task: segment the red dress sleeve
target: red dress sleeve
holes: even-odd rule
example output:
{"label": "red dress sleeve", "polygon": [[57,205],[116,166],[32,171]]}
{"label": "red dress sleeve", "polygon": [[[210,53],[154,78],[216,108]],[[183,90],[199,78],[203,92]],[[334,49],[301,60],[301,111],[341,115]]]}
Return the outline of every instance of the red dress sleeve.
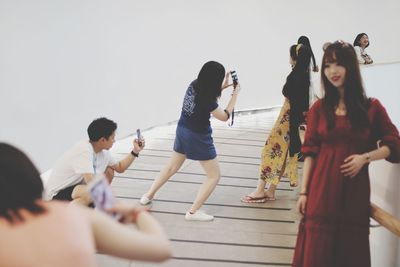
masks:
{"label": "red dress sleeve", "polygon": [[308,112],[307,115],[307,128],[305,134],[304,142],[301,149],[301,153],[305,156],[312,156],[314,157],[319,153],[320,149],[320,140],[317,131],[317,126],[318,126],[321,103],[319,99],[317,102],[315,102]]}
{"label": "red dress sleeve", "polygon": [[400,163],[400,138],[398,130],[389,117],[385,109],[381,103],[377,99],[373,99],[371,104],[373,105],[375,116],[372,125],[372,129],[375,133],[375,140],[381,140],[381,145],[385,145],[389,147],[390,151],[390,155],[386,160],[393,163]]}

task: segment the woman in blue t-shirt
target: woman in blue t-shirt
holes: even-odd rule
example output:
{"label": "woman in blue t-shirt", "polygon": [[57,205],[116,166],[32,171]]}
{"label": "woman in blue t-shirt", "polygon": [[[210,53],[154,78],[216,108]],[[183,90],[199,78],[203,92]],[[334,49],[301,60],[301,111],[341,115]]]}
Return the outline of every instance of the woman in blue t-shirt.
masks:
{"label": "woman in blue t-shirt", "polygon": [[210,113],[219,120],[223,121],[227,121],[234,108],[240,88],[239,84],[234,85],[232,96],[226,108],[222,110],[218,105],[218,99],[221,95],[221,91],[234,84],[229,84],[230,71],[225,74],[225,69],[220,63],[213,61],[208,61],[202,68],[199,73],[198,78],[189,85],[184,98],[181,114],[177,127],[173,154],[168,164],[160,173],[153,183],[149,191],[140,198],[141,205],[146,205],[150,203],[156,193],[168,179],[178,171],[186,159],[198,160],[206,173],[207,178],[200,188],[195,200],[185,216],[185,220],[206,221],[211,221],[214,217],[199,210],[202,205],[208,198],[215,188],[220,178],[220,170],[212,136],[212,130],[210,124]]}

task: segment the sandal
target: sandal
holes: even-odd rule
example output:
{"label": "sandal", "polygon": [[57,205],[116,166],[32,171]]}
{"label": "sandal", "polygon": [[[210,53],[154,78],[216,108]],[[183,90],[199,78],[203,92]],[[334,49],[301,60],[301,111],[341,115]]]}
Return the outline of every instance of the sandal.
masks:
{"label": "sandal", "polygon": [[274,194],[274,196],[270,196],[268,195],[268,191],[265,191],[264,194],[265,199],[266,197],[266,201],[275,201],[276,199]]}
{"label": "sandal", "polygon": [[265,196],[266,201],[274,201],[277,199],[274,197]]}
{"label": "sandal", "polygon": [[263,196],[264,197],[252,197],[248,195],[246,196],[241,198],[241,201],[245,203],[265,203],[267,201],[267,197]]}

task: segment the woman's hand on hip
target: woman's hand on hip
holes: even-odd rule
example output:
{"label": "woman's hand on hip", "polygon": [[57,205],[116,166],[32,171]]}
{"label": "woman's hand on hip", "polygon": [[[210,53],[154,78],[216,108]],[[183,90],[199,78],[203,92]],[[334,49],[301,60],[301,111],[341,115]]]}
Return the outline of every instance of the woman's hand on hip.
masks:
{"label": "woman's hand on hip", "polygon": [[357,154],[353,154],[348,157],[344,160],[344,162],[340,167],[341,173],[345,176],[351,177],[351,178],[355,177],[367,162],[365,157],[361,155]]}

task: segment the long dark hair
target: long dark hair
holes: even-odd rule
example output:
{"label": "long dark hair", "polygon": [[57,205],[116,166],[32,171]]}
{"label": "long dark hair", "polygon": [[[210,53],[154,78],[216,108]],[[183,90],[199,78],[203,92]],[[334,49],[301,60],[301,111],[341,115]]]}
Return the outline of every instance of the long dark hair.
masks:
{"label": "long dark hair", "polygon": [[[296,45],[292,45],[290,48],[290,56],[293,61],[296,61],[297,57],[297,45],[295,44]],[[294,66],[295,65],[291,66],[294,67]]]}
{"label": "long dark hair", "polygon": [[305,45],[309,47],[311,53],[311,57],[313,66],[313,69],[316,69],[317,65],[316,67],[316,62],[312,49],[309,38],[305,36],[300,36],[297,43],[300,44]]}
{"label": "long dark hair", "polygon": [[296,62],[293,69],[296,72],[309,73],[309,68],[312,51],[311,50],[309,46],[299,44],[297,45],[296,46],[296,58],[294,58]]}
{"label": "long dark hair", "polygon": [[[361,38],[365,35],[368,37],[369,36],[365,33],[359,33],[356,37],[353,43],[353,46],[361,46],[360,43]],[[365,48],[367,48],[369,45],[370,43],[368,39],[368,43]]]}
{"label": "long dark hair", "polygon": [[290,56],[295,63],[293,67],[291,72],[288,77],[288,80],[294,81],[298,86],[304,86],[304,88],[310,88],[310,75],[309,68],[311,57],[311,51],[309,47],[305,45],[298,44],[290,46]]}
{"label": "long dark hair", "polygon": [[[290,95],[296,94],[295,95],[307,93],[307,100],[308,98],[310,83],[310,74],[309,69],[311,54],[309,47],[299,44],[290,46],[290,56],[295,63],[290,74],[288,75],[286,83],[283,89],[283,94],[290,99]],[[307,89],[307,92],[299,89]],[[297,88],[296,91],[292,89]]]}
{"label": "long dark hair", "polygon": [[293,156],[300,151],[301,144],[298,132],[298,127],[300,123],[304,121],[303,112],[307,111],[309,107],[309,97],[310,77],[310,73],[309,69],[311,54],[309,47],[305,45],[298,44],[290,47],[290,55],[293,60],[295,60],[295,64],[287,78],[284,86],[282,92],[285,97],[289,99],[290,105],[290,113],[289,111],[290,121],[289,129],[290,141],[289,150],[290,156]]}
{"label": "long dark hair", "polygon": [[344,84],[344,100],[347,110],[347,114],[353,129],[361,129],[366,128],[370,125],[367,114],[369,102],[362,84],[362,80],[356,54],[354,48],[350,44],[339,41],[331,44],[325,50],[322,62],[321,77],[325,93],[322,101],[324,109],[327,115],[328,129],[334,128],[335,124],[335,109],[337,106],[340,98],[338,89],[329,81],[324,72],[326,67],[325,63],[336,63],[342,66],[346,69]]}
{"label": "long dark hair", "polygon": [[217,62],[213,61],[208,61],[210,62],[205,63],[199,72],[197,80],[195,80],[194,85],[194,89],[197,94],[196,102],[209,102],[214,101],[221,96],[221,87],[225,74],[225,69],[223,65]]}
{"label": "long dark hair", "polygon": [[23,152],[8,144],[0,143],[0,217],[5,217],[8,221],[13,222],[16,220],[24,221],[22,217],[19,213],[20,209],[25,209],[35,214],[44,212],[44,208],[37,204],[37,200],[41,199],[43,190],[43,184],[39,172],[31,161]]}

